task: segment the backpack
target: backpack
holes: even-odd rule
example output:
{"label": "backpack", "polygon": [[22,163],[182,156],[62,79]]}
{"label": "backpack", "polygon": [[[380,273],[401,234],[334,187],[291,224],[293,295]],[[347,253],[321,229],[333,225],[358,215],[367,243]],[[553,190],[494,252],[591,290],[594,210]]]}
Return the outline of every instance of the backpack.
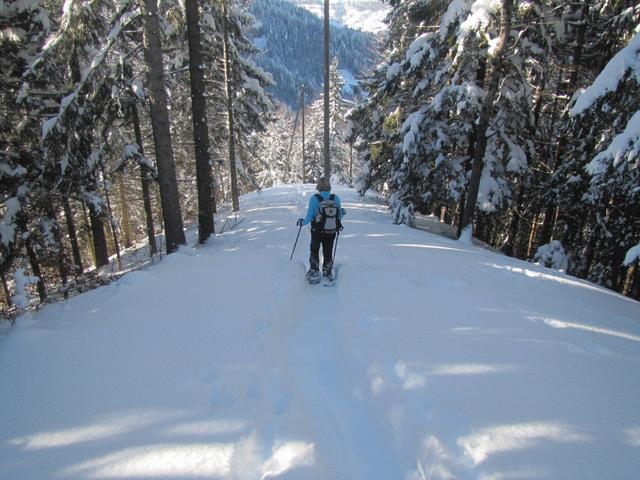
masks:
{"label": "backpack", "polygon": [[343,229],[338,214],[338,209],[334,194],[331,194],[328,199],[325,200],[320,194],[315,194],[320,203],[313,222],[315,230],[330,234],[335,233]]}

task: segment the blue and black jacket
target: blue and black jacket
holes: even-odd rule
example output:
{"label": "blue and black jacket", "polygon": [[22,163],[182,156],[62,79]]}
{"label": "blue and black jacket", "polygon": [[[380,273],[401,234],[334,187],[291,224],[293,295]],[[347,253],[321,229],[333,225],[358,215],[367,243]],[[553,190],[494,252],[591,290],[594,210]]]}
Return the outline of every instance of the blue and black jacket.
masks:
{"label": "blue and black jacket", "polygon": [[[320,206],[320,201],[317,196],[317,194],[315,194],[310,197],[307,213],[303,221],[303,225],[306,225],[312,222],[315,218]],[[334,195],[334,199],[336,203],[338,210],[338,219],[341,220],[345,213],[342,209],[340,199],[337,195]],[[328,200],[331,194],[330,192],[326,191],[321,191],[323,192],[318,192],[324,200]]]}

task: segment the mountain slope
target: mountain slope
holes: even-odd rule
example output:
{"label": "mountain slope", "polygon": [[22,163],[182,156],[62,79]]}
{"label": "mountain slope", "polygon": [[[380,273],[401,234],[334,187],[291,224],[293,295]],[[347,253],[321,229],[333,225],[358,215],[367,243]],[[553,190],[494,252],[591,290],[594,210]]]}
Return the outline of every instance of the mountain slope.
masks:
{"label": "mountain slope", "polygon": [[[304,9],[299,8],[284,0],[255,0],[251,3],[250,11],[258,21],[253,33],[254,42],[262,51],[256,58],[256,62],[273,76],[276,84],[271,90],[281,100],[294,109],[298,109],[300,89],[304,83],[308,101],[314,99],[320,92],[324,83],[323,58],[323,24],[321,19]],[[372,64],[374,56],[374,38],[370,35],[332,22],[330,40],[331,57],[338,57],[339,68],[357,77],[363,76]]]}
{"label": "mountain slope", "polygon": [[[381,0],[332,0],[330,3],[330,18],[335,21],[352,28],[374,33],[384,32],[387,27],[384,21],[389,11],[389,5]],[[324,15],[324,0],[288,0],[293,4],[306,9],[320,17]]]}
{"label": "mountain slope", "polygon": [[391,479],[619,478],[632,480],[640,469],[640,414],[636,406],[640,391],[640,304],[576,278],[392,223],[385,207],[348,189],[336,189],[348,214],[337,248],[338,280],[335,288],[306,285],[303,278],[310,234],[303,228],[293,261],[288,261],[297,232],[294,220],[304,214],[312,186],[285,186],[242,197],[242,224],[195,250],[186,248],[150,268],[128,274],[118,282],[19,318],[16,326],[0,334],[0,471],[10,479],[56,478]]}

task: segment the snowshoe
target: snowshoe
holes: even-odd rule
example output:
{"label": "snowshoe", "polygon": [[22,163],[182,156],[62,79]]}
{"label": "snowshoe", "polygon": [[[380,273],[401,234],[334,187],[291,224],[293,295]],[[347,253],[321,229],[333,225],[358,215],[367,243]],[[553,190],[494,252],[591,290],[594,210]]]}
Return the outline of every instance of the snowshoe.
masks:
{"label": "snowshoe", "polygon": [[306,279],[309,284],[316,284],[320,283],[321,279],[321,278],[320,274],[318,270],[309,270],[306,275]]}
{"label": "snowshoe", "polygon": [[322,285],[326,287],[333,286],[335,285],[335,279],[334,275],[330,272],[327,272],[323,273],[322,281]]}

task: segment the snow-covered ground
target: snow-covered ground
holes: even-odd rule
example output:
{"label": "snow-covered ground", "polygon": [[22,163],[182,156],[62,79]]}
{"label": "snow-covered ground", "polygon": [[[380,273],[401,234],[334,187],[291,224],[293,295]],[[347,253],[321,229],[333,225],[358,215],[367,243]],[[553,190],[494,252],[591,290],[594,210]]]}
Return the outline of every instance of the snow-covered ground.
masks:
{"label": "snow-covered ground", "polygon": [[22,317],[0,335],[0,477],[4,479],[343,479],[347,480],[446,479],[638,479],[640,461],[640,304],[612,292],[556,272],[442,237],[392,224],[385,207],[348,189],[336,189],[348,211],[337,251],[339,274],[336,287],[309,286],[302,281],[310,234],[303,229],[293,261],[288,261],[296,234],[295,220],[304,213],[312,186],[278,187],[241,199],[243,222],[234,230],[215,237],[205,246],[170,255],[160,263],[126,275],[118,282]]}

